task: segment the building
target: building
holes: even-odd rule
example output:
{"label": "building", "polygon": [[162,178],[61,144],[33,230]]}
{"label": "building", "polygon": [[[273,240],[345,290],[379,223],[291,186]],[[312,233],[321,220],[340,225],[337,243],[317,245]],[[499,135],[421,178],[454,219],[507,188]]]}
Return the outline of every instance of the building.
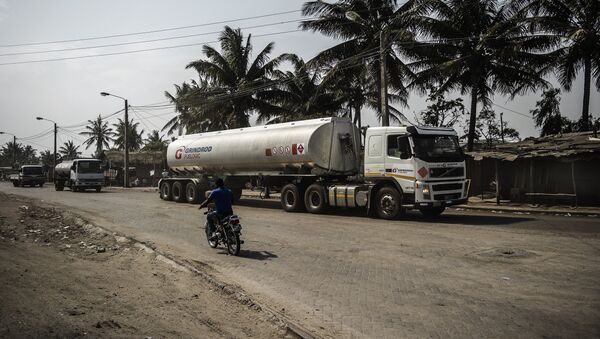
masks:
{"label": "building", "polygon": [[[164,152],[158,151],[139,151],[139,152],[129,152],[129,181],[131,186],[156,186],[161,176],[161,172],[166,166],[166,157]],[[123,176],[124,156],[123,151],[112,150],[104,151],[105,160],[108,164],[109,183],[112,185],[123,185]]]}
{"label": "building", "polygon": [[498,204],[502,201],[560,204],[600,206],[600,180],[598,174],[600,170],[600,138],[593,132],[581,132],[535,138],[528,138],[520,142],[497,145],[492,149],[467,153],[467,176],[472,179],[470,195],[483,195],[487,192],[495,194]]}

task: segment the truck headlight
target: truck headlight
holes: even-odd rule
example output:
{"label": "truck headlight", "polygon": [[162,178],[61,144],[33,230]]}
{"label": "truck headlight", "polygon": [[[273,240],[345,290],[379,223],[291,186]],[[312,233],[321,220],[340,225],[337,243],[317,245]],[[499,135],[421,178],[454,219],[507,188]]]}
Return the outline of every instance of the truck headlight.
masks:
{"label": "truck headlight", "polygon": [[427,200],[430,200],[430,186],[424,183],[422,191],[423,193],[423,198]]}

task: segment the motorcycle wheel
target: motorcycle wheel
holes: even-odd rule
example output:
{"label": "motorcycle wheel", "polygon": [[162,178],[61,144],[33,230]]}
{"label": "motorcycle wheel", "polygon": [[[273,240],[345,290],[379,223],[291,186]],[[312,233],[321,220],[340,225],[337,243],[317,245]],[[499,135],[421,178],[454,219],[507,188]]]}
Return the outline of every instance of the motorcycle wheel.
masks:
{"label": "motorcycle wheel", "polygon": [[207,224],[205,224],[205,232],[207,239],[207,241],[210,247],[212,248],[216,248],[218,244],[218,242],[217,240],[211,241],[210,239],[209,228]]}
{"label": "motorcycle wheel", "polygon": [[226,228],[226,245],[228,253],[235,256],[239,255],[241,246],[240,241],[239,234],[236,233],[231,226],[228,225]]}

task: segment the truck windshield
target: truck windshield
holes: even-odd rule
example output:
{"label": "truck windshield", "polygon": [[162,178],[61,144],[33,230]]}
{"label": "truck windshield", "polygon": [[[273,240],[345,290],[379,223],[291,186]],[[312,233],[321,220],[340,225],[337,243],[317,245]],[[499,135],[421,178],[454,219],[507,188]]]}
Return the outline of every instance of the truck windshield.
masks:
{"label": "truck windshield", "polygon": [[443,135],[413,135],[416,157],[426,161],[438,162],[441,161],[445,162],[454,161],[464,161],[464,154],[460,148],[457,136]]}
{"label": "truck windshield", "polygon": [[23,174],[26,175],[42,175],[43,173],[43,168],[41,167],[24,167],[23,170]]}
{"label": "truck windshield", "polygon": [[84,161],[80,161],[79,163],[78,161],[78,173],[102,173],[101,164],[99,161],[90,161],[92,162],[87,161],[83,162]]}

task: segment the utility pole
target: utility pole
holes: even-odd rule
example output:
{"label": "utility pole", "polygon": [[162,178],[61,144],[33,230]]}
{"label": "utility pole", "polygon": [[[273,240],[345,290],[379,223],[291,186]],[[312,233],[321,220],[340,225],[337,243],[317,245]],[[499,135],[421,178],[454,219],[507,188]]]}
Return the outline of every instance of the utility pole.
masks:
{"label": "utility pole", "polygon": [[57,125],[54,121],[54,146],[53,165],[53,172],[52,178],[54,183],[56,181],[55,176],[55,171],[57,163]]}
{"label": "utility pole", "polygon": [[500,125],[501,133],[501,140],[503,144],[504,142],[504,134],[503,117],[503,112],[501,112],[500,115],[500,119],[501,127]]}
{"label": "utility pole", "polygon": [[386,49],[387,41],[383,28],[380,31],[380,97],[381,105],[380,110],[382,117],[382,126],[389,126],[388,104],[387,89],[387,82],[386,59]]}
{"label": "utility pole", "polygon": [[13,168],[16,168],[16,156],[17,150],[16,141],[16,137],[14,134],[13,137]]}
{"label": "utility pole", "polygon": [[123,174],[124,182],[123,187],[128,189],[129,185],[129,174],[128,170],[129,166],[129,161],[128,138],[128,130],[129,126],[128,119],[128,100],[120,96],[108,93],[109,92],[101,92],[100,95],[103,96],[111,96],[119,98],[124,100],[125,106],[124,111],[125,115],[124,128],[124,136],[123,134],[124,140],[124,176]]}
{"label": "utility pole", "polygon": [[128,100],[124,98],[125,104],[125,113],[124,136],[124,186],[125,188],[129,187],[129,161],[128,138],[128,130],[129,126],[128,121]]}

